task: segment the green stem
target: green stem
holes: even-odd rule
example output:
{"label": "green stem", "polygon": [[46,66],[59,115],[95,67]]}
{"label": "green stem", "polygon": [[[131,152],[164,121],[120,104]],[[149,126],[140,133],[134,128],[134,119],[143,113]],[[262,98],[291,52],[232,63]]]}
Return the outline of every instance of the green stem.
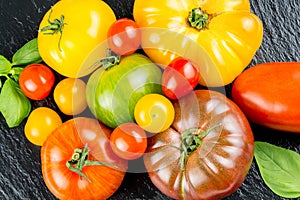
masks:
{"label": "green stem", "polygon": [[90,183],[91,183],[91,181],[82,171],[83,168],[87,166],[97,166],[101,165],[113,167],[117,167],[115,165],[104,162],[93,160],[89,160],[89,149],[87,145],[85,145],[83,149],[81,148],[75,148],[71,159],[68,161],[66,163],[67,168],[80,176],[84,178]]}
{"label": "green stem", "polygon": [[58,43],[58,47],[61,52],[61,48],[60,44],[62,36],[64,25],[66,25],[66,23],[64,23],[64,15],[61,15],[60,19],[55,18],[52,22],[50,19],[52,13],[52,9],[51,8],[48,18],[48,25],[39,30],[40,32],[44,32],[44,34],[53,35],[59,33],[60,35]]}
{"label": "green stem", "polygon": [[195,8],[189,13],[188,20],[188,21],[190,25],[198,30],[200,30],[204,28],[208,25],[209,21],[209,17],[208,14],[204,13],[201,8]]}
{"label": "green stem", "polygon": [[106,57],[102,58],[98,60],[89,67],[90,68],[97,68],[102,67],[106,70],[107,70],[113,67],[119,63],[121,58],[121,56],[113,53],[109,48],[107,49],[106,50]]}
{"label": "green stem", "polygon": [[221,126],[221,124],[217,124],[213,126],[202,132],[201,133],[202,130],[198,128],[193,128],[189,129],[183,133],[182,134],[182,142],[181,147],[180,164],[181,170],[184,170],[189,155],[197,149],[202,143],[202,139],[208,135],[212,130],[220,126]]}

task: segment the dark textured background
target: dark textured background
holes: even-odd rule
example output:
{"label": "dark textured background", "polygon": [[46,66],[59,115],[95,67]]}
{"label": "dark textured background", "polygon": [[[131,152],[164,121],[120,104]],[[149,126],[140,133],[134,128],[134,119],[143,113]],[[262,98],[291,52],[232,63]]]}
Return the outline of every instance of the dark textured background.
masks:
{"label": "dark textured background", "polygon": [[[28,142],[25,137],[23,131],[25,120],[19,127],[11,129],[8,128],[2,116],[0,114],[0,199],[8,199],[12,200],[17,199],[46,199],[48,200],[55,199],[46,187],[43,181],[40,166],[40,147],[35,146]],[[300,4],[299,0],[251,0],[251,10],[262,19],[264,26],[264,36],[262,45],[255,56],[249,67],[259,63],[275,61],[300,61],[300,44],[299,40],[300,16]],[[38,25],[43,15],[56,1],[54,0],[0,0],[0,53],[10,59],[15,51],[28,41],[37,36]],[[124,181],[120,188],[111,198],[115,200],[148,199],[169,199],[154,188],[146,173],[128,173],[125,177]],[[254,160],[251,166],[250,172],[241,187],[233,194],[225,199],[243,199],[247,200],[270,199],[282,199],[269,190],[263,182],[259,174],[257,166]],[[293,134],[275,131],[260,126],[252,125],[254,134],[256,140],[266,141],[295,151],[300,152],[300,135]],[[132,9],[134,0],[105,0],[112,8],[118,18],[123,17],[127,17],[132,18]],[[50,97],[42,101],[36,102],[32,102],[33,107],[46,106],[57,109]],[[230,98],[230,85],[226,91]],[[130,167],[134,166],[135,163],[131,163]]]}

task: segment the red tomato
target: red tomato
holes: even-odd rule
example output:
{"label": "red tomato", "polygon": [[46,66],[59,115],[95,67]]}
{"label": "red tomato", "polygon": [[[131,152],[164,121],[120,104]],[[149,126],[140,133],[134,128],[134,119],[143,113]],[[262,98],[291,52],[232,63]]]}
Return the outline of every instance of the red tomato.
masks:
{"label": "red tomato", "polygon": [[106,199],[112,195],[119,187],[123,179],[126,172],[128,163],[114,154],[110,146],[109,135],[112,131],[94,119],[80,117],[74,118],[64,123],[52,132],[42,146],[41,152],[42,174],[47,187],[59,199],[85,200],[94,199]]}
{"label": "red tomato", "polygon": [[136,124],[134,123],[124,123],[115,128],[110,137],[110,138],[112,149],[116,154],[117,155],[124,159],[131,160],[136,159],[143,155],[146,149],[147,145],[147,136],[144,130]]}
{"label": "red tomato", "polygon": [[195,88],[199,81],[200,77],[200,73],[198,67],[194,66],[190,61],[181,57],[178,57],[172,61],[164,71],[163,73],[162,80],[162,90],[165,95],[169,98],[174,99],[178,99],[192,91]]}
{"label": "red tomato", "polygon": [[111,26],[108,31],[108,43],[111,50],[117,54],[122,55],[127,55],[131,54],[137,50],[141,43],[141,31],[139,30],[139,26],[133,20],[125,18],[123,18],[114,22]]}
{"label": "red tomato", "polygon": [[172,127],[165,131],[148,138],[148,145],[147,150],[144,155],[144,162],[151,180],[158,189],[168,196],[175,199],[220,199],[233,193],[241,185],[245,178],[252,162],[254,151],[254,138],[249,124],[246,118],[240,109],[230,100],[220,93],[214,91],[204,90],[198,90],[185,96],[178,101],[174,101],[174,106],[176,115]]}
{"label": "red tomato", "polygon": [[232,99],[238,104],[250,121],[271,128],[284,131],[300,133],[300,76],[300,62],[283,62],[279,63],[264,63],[250,68],[243,72],[235,81],[232,88]]}
{"label": "red tomato", "polygon": [[20,87],[25,96],[26,96],[31,99],[36,100],[41,100],[47,97],[51,91],[52,88],[54,84],[55,78],[54,73],[46,66],[42,64],[32,64],[27,66],[22,70],[22,71],[20,75],[19,82]]}

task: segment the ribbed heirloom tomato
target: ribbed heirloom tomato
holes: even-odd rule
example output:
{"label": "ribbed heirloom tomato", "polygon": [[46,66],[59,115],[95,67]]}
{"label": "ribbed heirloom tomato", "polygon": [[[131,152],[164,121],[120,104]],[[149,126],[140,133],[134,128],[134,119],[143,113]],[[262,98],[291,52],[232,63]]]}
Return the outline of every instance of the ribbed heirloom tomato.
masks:
{"label": "ribbed heirloom tomato", "polygon": [[245,178],[252,162],[254,150],[254,140],[250,126],[246,118],[242,112],[234,103],[221,93],[207,90],[198,90],[185,96],[179,100],[174,102],[175,114],[175,119],[171,127],[165,131],[148,138],[148,146],[144,156],[144,163],[151,179],[155,186],[165,194],[175,199],[220,199],[234,192],[241,185]]}
{"label": "ribbed heirloom tomato", "polygon": [[142,47],[146,53],[154,62],[159,64],[164,67],[168,65],[174,58],[181,56],[190,60],[199,67],[201,75],[200,84],[210,86],[222,86],[231,83],[243,70],[250,62],[262,42],[263,28],[260,19],[255,15],[250,12],[250,5],[249,0],[197,0],[199,1],[191,0],[135,0],[134,4],[133,15],[136,22],[140,27],[142,31]]}
{"label": "ribbed heirloom tomato", "polygon": [[44,143],[41,150],[42,173],[46,185],[55,196],[60,199],[84,200],[99,199],[106,199],[112,195],[119,187],[123,179],[127,169],[127,161],[121,159],[113,153],[110,145],[109,138],[111,130],[106,127],[94,119],[83,117],[78,117],[65,122],[54,131],[47,139]]}
{"label": "ribbed heirloom tomato", "polygon": [[[48,65],[59,73],[65,76],[75,78],[84,76],[92,72],[95,69],[90,67],[90,63],[85,63],[85,60],[93,49],[107,39],[107,32],[110,26],[116,19],[113,11],[104,1],[98,0],[64,0],[58,2],[50,8],[48,12],[44,16],[39,26],[38,41],[38,47],[41,57]],[[103,53],[103,57],[106,52],[99,52],[99,54]]]}

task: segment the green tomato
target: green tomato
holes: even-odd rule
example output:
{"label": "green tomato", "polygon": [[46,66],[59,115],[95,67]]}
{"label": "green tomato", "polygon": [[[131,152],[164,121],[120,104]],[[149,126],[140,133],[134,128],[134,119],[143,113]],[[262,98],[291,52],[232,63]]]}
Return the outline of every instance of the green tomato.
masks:
{"label": "green tomato", "polygon": [[161,87],[161,81],[162,73],[160,68],[153,63],[150,59],[143,55],[135,53],[130,55],[123,57],[118,65],[108,69],[101,68],[95,71],[88,80],[86,91],[88,105],[91,111],[96,117],[98,119],[108,126],[114,128],[123,123],[130,122],[134,122],[134,107],[139,99],[147,94],[154,93],[162,94]]}

